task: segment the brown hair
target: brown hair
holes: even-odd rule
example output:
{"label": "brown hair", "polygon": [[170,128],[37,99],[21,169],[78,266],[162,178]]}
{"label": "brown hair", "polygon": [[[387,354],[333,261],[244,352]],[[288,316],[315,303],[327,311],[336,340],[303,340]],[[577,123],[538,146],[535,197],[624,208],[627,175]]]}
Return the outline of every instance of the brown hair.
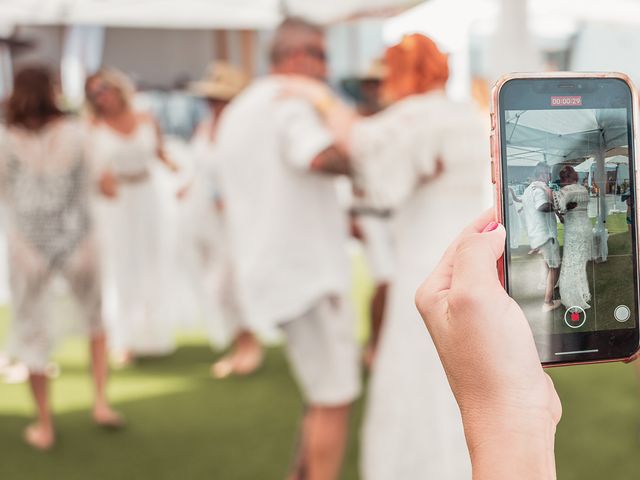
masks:
{"label": "brown hair", "polygon": [[385,63],[388,73],[383,85],[383,97],[390,101],[395,101],[410,95],[424,93],[434,89],[443,87],[446,83],[449,76],[448,59],[447,55],[441,52],[433,40],[421,34],[413,34],[407,36],[398,44],[387,49],[385,56]]}
{"label": "brown hair", "polygon": [[579,176],[573,167],[569,165],[566,165],[560,170],[559,175],[560,181],[564,183],[575,183],[579,180]]}
{"label": "brown hair", "polygon": [[22,69],[14,77],[13,91],[7,102],[6,119],[7,125],[34,130],[40,129],[50,121],[62,115],[62,111],[56,106],[54,87],[51,73],[45,66],[30,66]]}
{"label": "brown hair", "polygon": [[126,109],[130,107],[135,90],[133,83],[127,75],[117,69],[111,68],[102,68],[87,78],[85,84],[85,90],[86,104],[89,111],[92,115],[96,116],[100,115],[89,93],[89,85],[96,80],[100,80],[117,91]]}

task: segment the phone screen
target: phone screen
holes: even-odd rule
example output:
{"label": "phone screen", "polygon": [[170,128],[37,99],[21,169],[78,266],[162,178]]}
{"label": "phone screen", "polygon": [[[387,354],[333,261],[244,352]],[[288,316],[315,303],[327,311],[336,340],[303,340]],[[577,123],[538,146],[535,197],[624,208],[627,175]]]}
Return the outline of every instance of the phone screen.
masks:
{"label": "phone screen", "polygon": [[531,326],[542,362],[546,364],[604,360],[629,356],[638,349],[637,323],[638,309],[636,214],[635,171],[632,131],[632,95],[625,81],[612,78],[551,79],[513,79],[504,84],[501,90],[499,119],[501,128],[503,216],[507,230],[505,277],[506,288],[523,310]]}

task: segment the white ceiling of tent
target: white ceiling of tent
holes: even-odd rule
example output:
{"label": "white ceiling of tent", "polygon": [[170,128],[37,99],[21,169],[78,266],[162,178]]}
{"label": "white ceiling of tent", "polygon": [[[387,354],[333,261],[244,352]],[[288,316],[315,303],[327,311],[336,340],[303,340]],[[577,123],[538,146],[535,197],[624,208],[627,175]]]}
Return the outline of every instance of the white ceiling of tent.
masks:
{"label": "white ceiling of tent", "polygon": [[321,23],[328,23],[360,14],[374,13],[391,8],[408,7],[417,4],[419,0],[307,0],[0,0],[0,23],[11,24],[93,24],[111,26],[186,28],[246,28],[250,29],[271,28],[281,20],[283,10],[290,14],[303,16]]}
{"label": "white ceiling of tent", "polygon": [[539,110],[509,112],[506,118],[505,137],[507,143],[509,163],[514,160],[544,161],[550,164],[583,159],[596,155],[602,149],[604,154],[610,150],[626,146],[628,142],[626,109],[607,109],[605,110],[559,110],[555,111]]}

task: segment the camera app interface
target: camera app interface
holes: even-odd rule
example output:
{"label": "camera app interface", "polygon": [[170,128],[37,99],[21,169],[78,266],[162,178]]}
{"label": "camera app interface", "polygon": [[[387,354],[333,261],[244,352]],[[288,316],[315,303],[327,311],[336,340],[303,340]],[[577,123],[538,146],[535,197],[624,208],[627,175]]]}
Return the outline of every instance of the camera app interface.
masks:
{"label": "camera app interface", "polygon": [[566,333],[624,329],[635,327],[635,306],[632,226],[635,219],[632,191],[634,187],[629,158],[628,112],[626,108],[608,108],[600,109],[580,108],[578,103],[552,97],[549,108],[537,110],[506,110],[504,120],[504,137],[506,145],[506,179],[503,193],[508,221],[508,252],[510,293],[523,309],[535,336]]}

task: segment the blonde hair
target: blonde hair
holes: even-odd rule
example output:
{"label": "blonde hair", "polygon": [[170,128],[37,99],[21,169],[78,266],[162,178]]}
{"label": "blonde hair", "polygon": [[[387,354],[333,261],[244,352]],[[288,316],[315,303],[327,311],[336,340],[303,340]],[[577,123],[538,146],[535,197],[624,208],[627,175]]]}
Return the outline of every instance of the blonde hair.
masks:
{"label": "blonde hair", "polygon": [[104,67],[88,77],[85,83],[85,90],[86,106],[89,113],[95,117],[99,117],[100,113],[97,109],[89,93],[89,85],[96,80],[100,80],[117,91],[122,101],[125,108],[131,108],[135,89],[133,81],[124,73],[118,69]]}

